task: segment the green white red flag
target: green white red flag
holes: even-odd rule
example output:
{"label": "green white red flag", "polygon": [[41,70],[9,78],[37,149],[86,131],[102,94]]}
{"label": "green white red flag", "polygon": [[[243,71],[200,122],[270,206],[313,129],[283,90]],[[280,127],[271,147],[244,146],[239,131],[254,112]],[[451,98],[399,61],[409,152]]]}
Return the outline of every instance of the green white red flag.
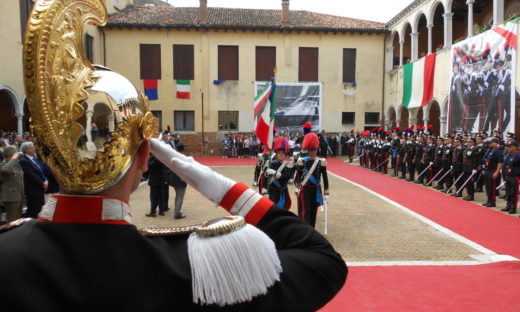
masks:
{"label": "green white red flag", "polygon": [[273,140],[274,118],[274,93],[275,87],[274,82],[268,82],[265,86],[256,96],[254,100],[254,126],[256,135],[261,142],[265,146],[270,149],[272,148]]}
{"label": "green white red flag", "polygon": [[403,106],[408,109],[427,105],[433,97],[436,52],[431,54],[418,60],[419,61],[409,63],[404,66],[403,93]]}
{"label": "green white red flag", "polygon": [[177,91],[176,94],[176,98],[181,99],[190,99],[190,80],[176,80]]}

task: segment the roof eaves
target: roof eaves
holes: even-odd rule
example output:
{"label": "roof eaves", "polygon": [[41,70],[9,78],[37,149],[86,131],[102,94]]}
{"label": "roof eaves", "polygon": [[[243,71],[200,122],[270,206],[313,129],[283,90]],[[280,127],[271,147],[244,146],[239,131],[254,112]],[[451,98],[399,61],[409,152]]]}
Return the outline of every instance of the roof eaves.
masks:
{"label": "roof eaves", "polygon": [[420,5],[427,1],[431,1],[429,0],[415,0],[404,9],[395,16],[388,22],[384,25],[388,28],[390,28],[397,23],[400,19],[408,14]]}

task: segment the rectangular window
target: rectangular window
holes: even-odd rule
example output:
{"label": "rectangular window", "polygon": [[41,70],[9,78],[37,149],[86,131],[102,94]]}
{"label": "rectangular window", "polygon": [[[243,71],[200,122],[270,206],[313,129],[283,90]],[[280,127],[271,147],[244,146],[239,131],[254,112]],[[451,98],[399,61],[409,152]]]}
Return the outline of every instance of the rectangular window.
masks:
{"label": "rectangular window", "polygon": [[85,34],[85,51],[87,58],[90,62],[90,63],[94,63],[93,48],[93,43],[94,39],[91,35],[87,34]]}
{"label": "rectangular window", "polygon": [[173,49],[174,77],[175,80],[194,80],[194,45],[173,45]]}
{"label": "rectangular window", "polygon": [[161,79],[161,48],[160,44],[140,44],[140,79]]}
{"label": "rectangular window", "polygon": [[234,131],[238,130],[239,124],[239,112],[237,111],[218,111],[218,119],[219,131]]}
{"label": "rectangular window", "polygon": [[356,49],[343,49],[343,81],[344,83],[348,83],[355,82],[356,80]]}
{"label": "rectangular window", "polygon": [[311,48],[299,47],[299,81],[318,81],[318,48]]}
{"label": "rectangular window", "polygon": [[19,0],[20,10],[20,14],[21,32],[21,36],[22,42],[24,41],[26,26],[30,13],[31,12],[34,5],[34,4],[33,0]]}
{"label": "rectangular window", "polygon": [[174,111],[174,130],[177,131],[195,131],[194,111]]}
{"label": "rectangular window", "polygon": [[351,125],[355,124],[355,112],[342,112],[342,124]]}
{"label": "rectangular window", "polygon": [[233,80],[239,80],[239,50],[238,46],[218,46],[218,79]]}
{"label": "rectangular window", "polygon": [[256,47],[256,81],[269,81],[273,75],[273,72],[276,66],[276,47]]}
{"label": "rectangular window", "polygon": [[375,125],[379,124],[379,113],[377,112],[365,112],[365,124],[370,125]]}
{"label": "rectangular window", "polygon": [[153,110],[151,111],[154,116],[159,119],[159,128],[161,132],[163,128],[162,127],[162,111],[160,110]]}

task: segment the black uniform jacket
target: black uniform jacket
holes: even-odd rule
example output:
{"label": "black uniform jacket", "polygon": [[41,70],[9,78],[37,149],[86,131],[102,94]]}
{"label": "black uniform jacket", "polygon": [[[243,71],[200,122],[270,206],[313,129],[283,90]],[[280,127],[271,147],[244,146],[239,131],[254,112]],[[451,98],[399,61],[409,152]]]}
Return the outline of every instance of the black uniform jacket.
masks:
{"label": "black uniform jacket", "polygon": [[0,234],[0,299],[2,311],[209,311],[315,311],[331,300],[344,284],[347,272],[346,264],[324,237],[288,211],[272,206],[256,226],[268,235],[275,243],[283,268],[281,281],[270,287],[267,294],[255,298],[252,302],[220,308],[213,306],[200,306],[192,303],[192,291],[190,267],[187,250],[187,235],[151,237],[143,237],[133,225],[50,223],[33,221]]}

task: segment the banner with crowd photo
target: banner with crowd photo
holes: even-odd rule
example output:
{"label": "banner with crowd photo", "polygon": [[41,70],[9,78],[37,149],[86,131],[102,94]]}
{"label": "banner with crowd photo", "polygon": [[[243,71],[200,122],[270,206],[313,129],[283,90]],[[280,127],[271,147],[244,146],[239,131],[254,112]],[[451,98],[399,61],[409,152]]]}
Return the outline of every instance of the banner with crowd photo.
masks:
{"label": "banner with crowd photo", "polygon": [[[274,124],[277,130],[292,133],[300,131],[303,125],[307,122],[312,125],[312,129],[316,131],[321,130],[322,114],[322,83],[282,83],[276,82],[275,100],[276,106],[274,114]],[[255,96],[265,88],[265,82],[255,82]]]}
{"label": "banner with crowd photo", "polygon": [[503,133],[515,131],[515,81],[517,49],[517,22],[510,22],[506,24],[497,26],[483,33],[463,41],[452,46],[452,59],[451,80],[449,98],[448,127],[449,131],[463,131],[473,133],[485,131],[489,133],[495,130]]}

